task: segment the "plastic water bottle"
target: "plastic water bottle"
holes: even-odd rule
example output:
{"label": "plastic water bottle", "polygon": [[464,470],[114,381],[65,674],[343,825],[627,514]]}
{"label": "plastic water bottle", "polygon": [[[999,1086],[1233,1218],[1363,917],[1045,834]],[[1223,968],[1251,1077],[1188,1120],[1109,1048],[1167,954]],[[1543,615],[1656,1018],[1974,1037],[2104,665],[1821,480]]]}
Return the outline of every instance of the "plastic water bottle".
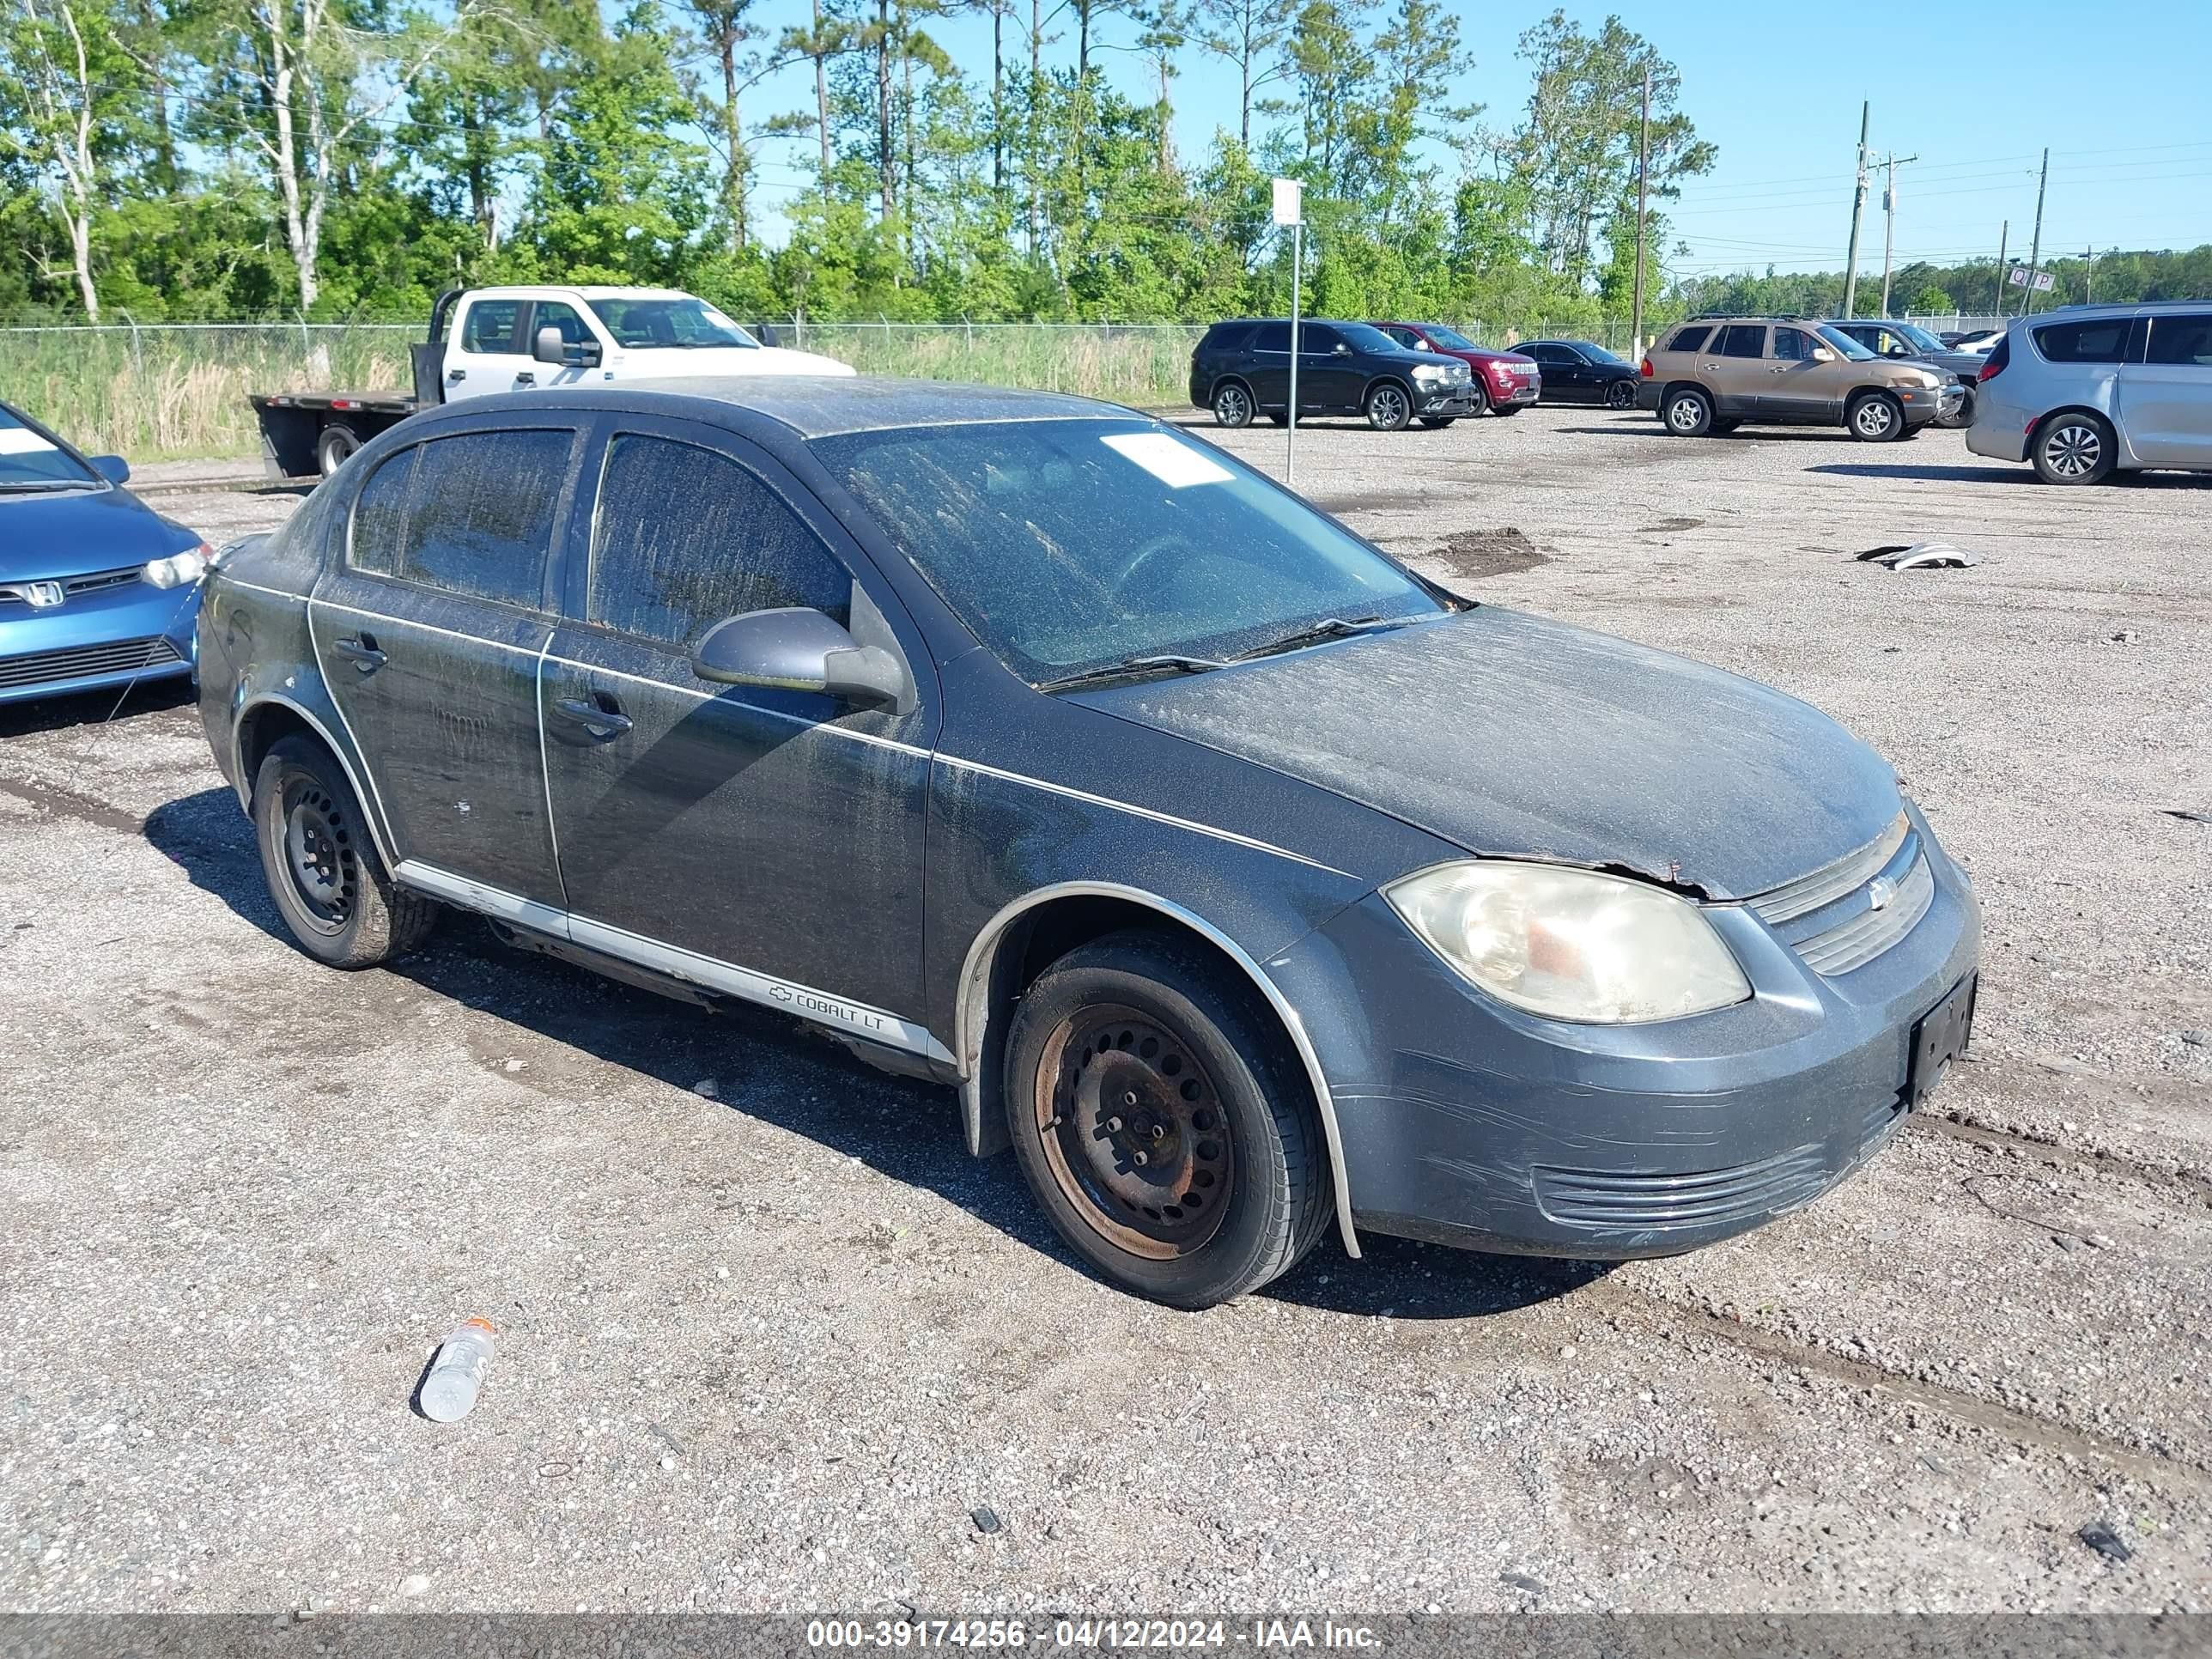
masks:
{"label": "plastic water bottle", "polygon": [[424,1414],[438,1423],[458,1421],[472,1408],[494,1354],[495,1328],[485,1319],[473,1316],[449,1334],[441,1344],[420,1390],[420,1403]]}

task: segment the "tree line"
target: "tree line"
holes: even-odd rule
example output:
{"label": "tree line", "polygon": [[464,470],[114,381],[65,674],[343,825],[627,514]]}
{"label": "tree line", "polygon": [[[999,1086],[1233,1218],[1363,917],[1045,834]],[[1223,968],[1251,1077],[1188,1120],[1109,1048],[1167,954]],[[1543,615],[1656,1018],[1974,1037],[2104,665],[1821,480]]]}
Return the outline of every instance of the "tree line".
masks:
{"label": "tree line", "polygon": [[[1681,109],[1681,77],[1651,43],[1610,17],[1593,32],[1555,11],[1516,41],[1530,81],[1526,104],[1494,122],[1452,94],[1473,58],[1449,0],[627,0],[619,11],[578,0],[0,0],[0,317],[13,320],[419,319],[435,292],[459,283],[539,280],[674,284],[742,315],[840,319],[1195,320],[1287,303],[1289,249],[1268,221],[1271,175],[1305,181],[1310,307],[1321,312],[1581,319],[1626,315],[1633,275],[1639,104],[1650,73],[1652,246],[1665,236],[1664,204],[1715,159]],[[1172,114],[1184,82],[1202,78],[1228,113],[1200,154],[1178,152]],[[940,39],[959,15],[989,25],[989,63],[957,62]],[[1104,64],[1135,54],[1142,94],[1109,85]]]}
{"label": "tree line", "polygon": [[[2039,265],[2054,279],[2051,289],[2033,296],[2003,281],[1994,247],[1986,259],[1946,265],[1912,261],[1892,273],[1891,307],[1897,314],[2012,314],[2029,306],[2039,310],[2066,303],[2212,298],[2212,243],[2186,252],[2100,250],[2054,258],[2046,251]],[[1671,297],[1682,307],[1692,310],[1832,316],[1842,314],[1845,288],[1844,271],[1780,273],[1769,270],[1765,274],[1690,277],[1676,286]],[[1861,315],[1879,314],[1881,276],[1861,271],[1856,294],[1856,307]],[[2027,249],[2006,250],[2006,269],[2026,266]]]}

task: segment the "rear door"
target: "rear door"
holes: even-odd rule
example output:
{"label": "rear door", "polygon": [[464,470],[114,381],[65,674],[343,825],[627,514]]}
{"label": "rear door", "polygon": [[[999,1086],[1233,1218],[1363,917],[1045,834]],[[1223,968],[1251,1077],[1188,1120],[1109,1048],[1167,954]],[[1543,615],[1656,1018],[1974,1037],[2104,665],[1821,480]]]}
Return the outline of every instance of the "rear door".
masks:
{"label": "rear door", "polygon": [[1287,407],[1291,332],[1288,322],[1263,322],[1254,332],[1246,352],[1246,376],[1251,386],[1255,403],[1264,410],[1280,411]]}
{"label": "rear door", "polygon": [[[919,637],[870,563],[819,504],[771,459],[729,433],[678,419],[606,416],[587,469],[598,492],[576,512],[564,589],[566,616],[547,657],[542,686],[547,783],[574,940],[757,1001],[804,1009],[820,1022],[908,1050],[928,1050],[921,1026],[921,863],[930,759],[938,721],[933,673]],[[855,707],[819,693],[710,684],[693,674],[689,652],[708,629],[732,615],[787,605],[816,608],[904,655],[921,694],[913,711]]]}
{"label": "rear door", "polygon": [[2148,465],[2212,469],[2212,307],[2203,312],[2149,317],[2148,337],[2138,360],[2129,362],[2118,370],[2118,405],[2124,440],[2136,458]]}
{"label": "rear door", "polygon": [[519,380],[527,374],[533,384],[538,367],[523,335],[528,303],[526,300],[470,295],[463,296],[452,326],[445,362],[445,397],[448,404],[465,398],[505,392],[515,389]]}
{"label": "rear door", "polygon": [[555,526],[565,520],[581,435],[578,422],[515,418],[412,445],[386,458],[368,477],[351,507],[343,558],[319,580],[308,605],[311,635],[323,678],[363,760],[391,825],[406,880],[510,918],[556,929],[562,902],[545,800],[538,720],[538,660],[555,628],[546,571]]}
{"label": "rear door", "polygon": [[1718,329],[1708,351],[1698,357],[1703,376],[1715,393],[1717,414],[1724,417],[1742,418],[1764,413],[1768,405],[1766,348],[1767,327],[1762,324],[1731,324]]}

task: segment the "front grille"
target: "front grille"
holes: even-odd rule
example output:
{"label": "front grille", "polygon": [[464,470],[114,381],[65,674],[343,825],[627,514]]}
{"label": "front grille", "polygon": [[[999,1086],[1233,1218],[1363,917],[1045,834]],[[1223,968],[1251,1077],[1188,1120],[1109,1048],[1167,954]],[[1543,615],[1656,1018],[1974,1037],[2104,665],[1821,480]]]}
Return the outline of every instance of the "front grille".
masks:
{"label": "front grille", "polygon": [[1705,1172],[1656,1175],[1537,1168],[1533,1171],[1538,1204],[1547,1216],[1560,1224],[1603,1228],[1659,1230],[1725,1224],[1799,1206],[1818,1196],[1830,1181],[1823,1147],[1815,1144],[1751,1163]]}
{"label": "front grille", "polygon": [[[1790,944],[1814,971],[1828,976],[1841,975],[1865,964],[1902,939],[1928,912],[1935,896],[1932,868],[1906,814],[1901,812],[1877,839],[1827,866],[1748,900],[1749,908]],[[1877,903],[1876,883],[1884,884]]]}
{"label": "front grille", "polygon": [[165,636],[96,644],[0,659],[0,690],[98,675],[143,670],[182,661],[181,655]]}
{"label": "front grille", "polygon": [[[143,565],[135,565],[125,568],[95,572],[60,579],[66,597],[74,597],[137,582],[143,579]],[[28,602],[27,584],[0,584],[0,605],[23,605]]]}

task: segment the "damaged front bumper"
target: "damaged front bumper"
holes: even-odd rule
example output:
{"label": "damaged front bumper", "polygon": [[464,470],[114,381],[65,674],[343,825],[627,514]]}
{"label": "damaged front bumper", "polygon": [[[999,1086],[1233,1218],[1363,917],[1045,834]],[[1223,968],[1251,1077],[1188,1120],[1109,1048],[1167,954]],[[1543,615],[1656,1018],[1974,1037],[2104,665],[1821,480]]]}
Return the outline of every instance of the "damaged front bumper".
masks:
{"label": "damaged front bumper", "polygon": [[1715,905],[1707,911],[1753,984],[1750,1000],[1711,1013],[1641,1025],[1577,1025],[1525,1014],[1482,995],[1419,943],[1384,899],[1370,896],[1268,964],[1271,975],[1302,1012],[1334,1097],[1355,1224],[1365,1230],[1498,1252],[1615,1260],[1674,1254],[1739,1234],[1810,1202],[1850,1174],[1887,1139],[1905,1114],[1915,1027],[1976,972],[1979,909],[1965,876],[1915,818],[1935,883],[1928,911],[1893,946],[1846,973],[1820,975],[1747,904]]}

